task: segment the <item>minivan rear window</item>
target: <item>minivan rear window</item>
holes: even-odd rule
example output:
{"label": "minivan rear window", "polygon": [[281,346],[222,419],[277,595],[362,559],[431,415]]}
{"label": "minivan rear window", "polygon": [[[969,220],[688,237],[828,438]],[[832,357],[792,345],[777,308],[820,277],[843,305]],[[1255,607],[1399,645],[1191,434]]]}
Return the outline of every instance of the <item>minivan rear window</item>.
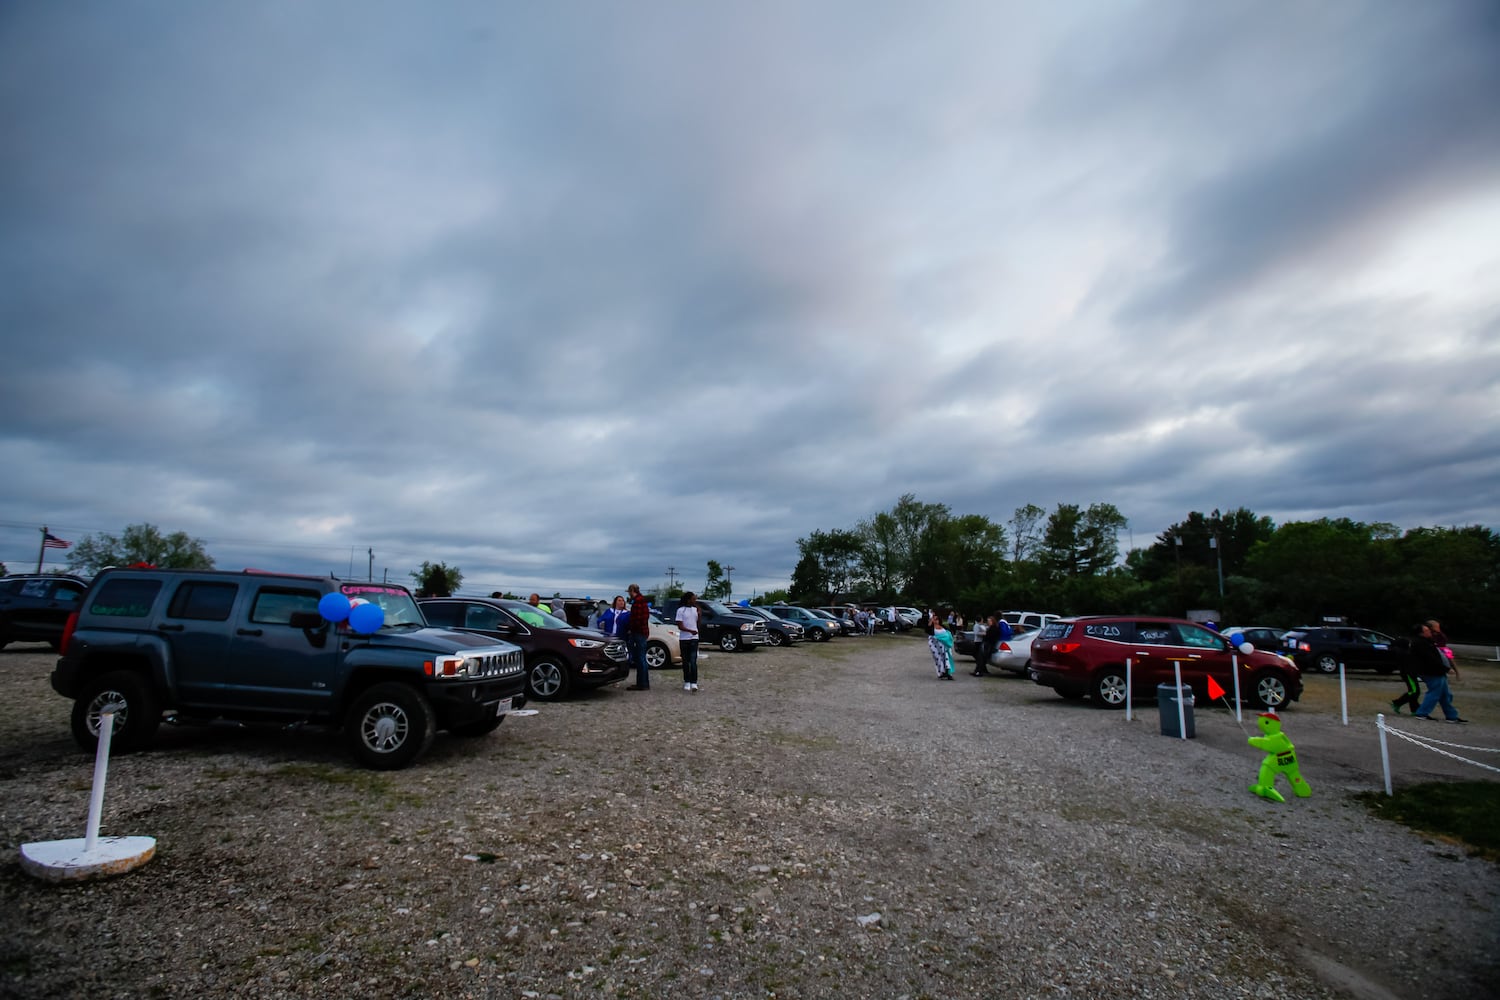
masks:
{"label": "minivan rear window", "polygon": [[1068,622],[1052,622],[1043,627],[1038,634],[1038,639],[1045,640],[1059,639],[1068,635],[1074,623]]}
{"label": "minivan rear window", "polygon": [[104,617],[147,617],[161,588],[161,581],[154,579],[127,579],[108,579],[94,595],[89,608],[89,614]]}

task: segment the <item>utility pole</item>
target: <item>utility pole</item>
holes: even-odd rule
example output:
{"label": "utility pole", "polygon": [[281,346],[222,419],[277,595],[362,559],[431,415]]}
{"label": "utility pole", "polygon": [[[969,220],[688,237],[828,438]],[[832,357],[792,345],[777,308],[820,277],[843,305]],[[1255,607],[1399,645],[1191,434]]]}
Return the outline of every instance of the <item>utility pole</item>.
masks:
{"label": "utility pole", "polygon": [[667,574],[669,578],[669,591],[676,587],[675,566],[669,566],[667,570]]}
{"label": "utility pole", "polygon": [[367,549],[368,555],[368,560],[367,580],[373,583],[373,548]]}
{"label": "utility pole", "polygon": [[728,592],[726,598],[726,602],[732,602],[732,574],[735,568],[735,566],[726,566],[726,585]]}

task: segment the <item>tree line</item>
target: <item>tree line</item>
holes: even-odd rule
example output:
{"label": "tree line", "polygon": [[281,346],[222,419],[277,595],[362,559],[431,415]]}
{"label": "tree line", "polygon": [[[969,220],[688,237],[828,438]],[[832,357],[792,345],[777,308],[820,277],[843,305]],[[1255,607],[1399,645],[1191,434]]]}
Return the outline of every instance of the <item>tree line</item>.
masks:
{"label": "tree line", "polygon": [[[970,617],[992,610],[1022,608],[1070,614],[1139,613],[1181,616],[1193,609],[1214,610],[1223,624],[1299,625],[1334,617],[1388,631],[1402,631],[1410,621],[1437,617],[1451,636],[1491,639],[1500,623],[1500,536],[1484,526],[1399,528],[1391,524],[1327,518],[1278,524],[1249,510],[1194,512],[1121,559],[1119,535],[1129,522],[1112,503],[1058,504],[1050,513],[1035,504],[1020,506],[1004,524],[906,494],[890,508],[845,528],[816,530],[796,541],[799,555],[787,588],[764,596],[814,606],[854,602],[957,608]],[[213,568],[203,540],[140,523],[115,534],[84,536],[68,553],[69,570],[90,576],[107,566],[143,563],[169,568]],[[455,593],[464,578],[459,568],[426,561],[410,575],[417,590],[434,595]],[[708,560],[702,597],[728,597],[731,587],[723,564]]]}
{"label": "tree line", "polygon": [[1031,503],[1018,508],[1004,525],[978,514],[955,514],[946,504],[923,502],[907,493],[891,508],[846,528],[815,530],[797,541],[799,556],[788,589],[793,601],[812,605],[883,602],[958,609],[971,616],[992,610],[1022,608],[1070,614],[1137,613],[1182,616],[1192,609],[1215,610],[1221,623],[1297,626],[1336,617],[1378,629],[1401,632],[1411,621],[1439,617],[1450,635],[1491,637],[1500,616],[1500,536],[1484,526],[1400,529],[1390,524],[1326,518],[1280,524],[1246,509],[1192,513],[1157,536],[1152,544],[1121,555],[1118,535],[1129,523],[1112,503],[1058,504],[1050,513]]}

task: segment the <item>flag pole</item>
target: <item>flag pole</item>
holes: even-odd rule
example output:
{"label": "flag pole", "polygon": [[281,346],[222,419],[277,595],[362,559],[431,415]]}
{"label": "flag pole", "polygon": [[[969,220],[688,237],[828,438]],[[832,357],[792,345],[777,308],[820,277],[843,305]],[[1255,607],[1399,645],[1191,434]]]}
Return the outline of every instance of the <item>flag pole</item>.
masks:
{"label": "flag pole", "polygon": [[48,527],[44,525],[41,529],[42,537],[39,549],[36,572],[39,576],[41,574],[46,547],[46,540],[48,533]]}

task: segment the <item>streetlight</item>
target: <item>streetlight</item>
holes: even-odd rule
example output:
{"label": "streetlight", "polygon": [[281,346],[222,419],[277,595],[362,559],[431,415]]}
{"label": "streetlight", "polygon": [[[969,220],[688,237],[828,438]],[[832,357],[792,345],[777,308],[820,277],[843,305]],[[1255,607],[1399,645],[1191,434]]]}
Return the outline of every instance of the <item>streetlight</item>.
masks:
{"label": "streetlight", "polygon": [[1210,545],[1216,552],[1218,576],[1218,588],[1221,599],[1224,597],[1224,589],[1222,559],[1222,552],[1219,542],[1219,537],[1217,531],[1210,540]]}
{"label": "streetlight", "polygon": [[732,566],[726,566],[726,585],[729,593],[726,596],[726,601],[732,601],[732,574],[735,568]]}

